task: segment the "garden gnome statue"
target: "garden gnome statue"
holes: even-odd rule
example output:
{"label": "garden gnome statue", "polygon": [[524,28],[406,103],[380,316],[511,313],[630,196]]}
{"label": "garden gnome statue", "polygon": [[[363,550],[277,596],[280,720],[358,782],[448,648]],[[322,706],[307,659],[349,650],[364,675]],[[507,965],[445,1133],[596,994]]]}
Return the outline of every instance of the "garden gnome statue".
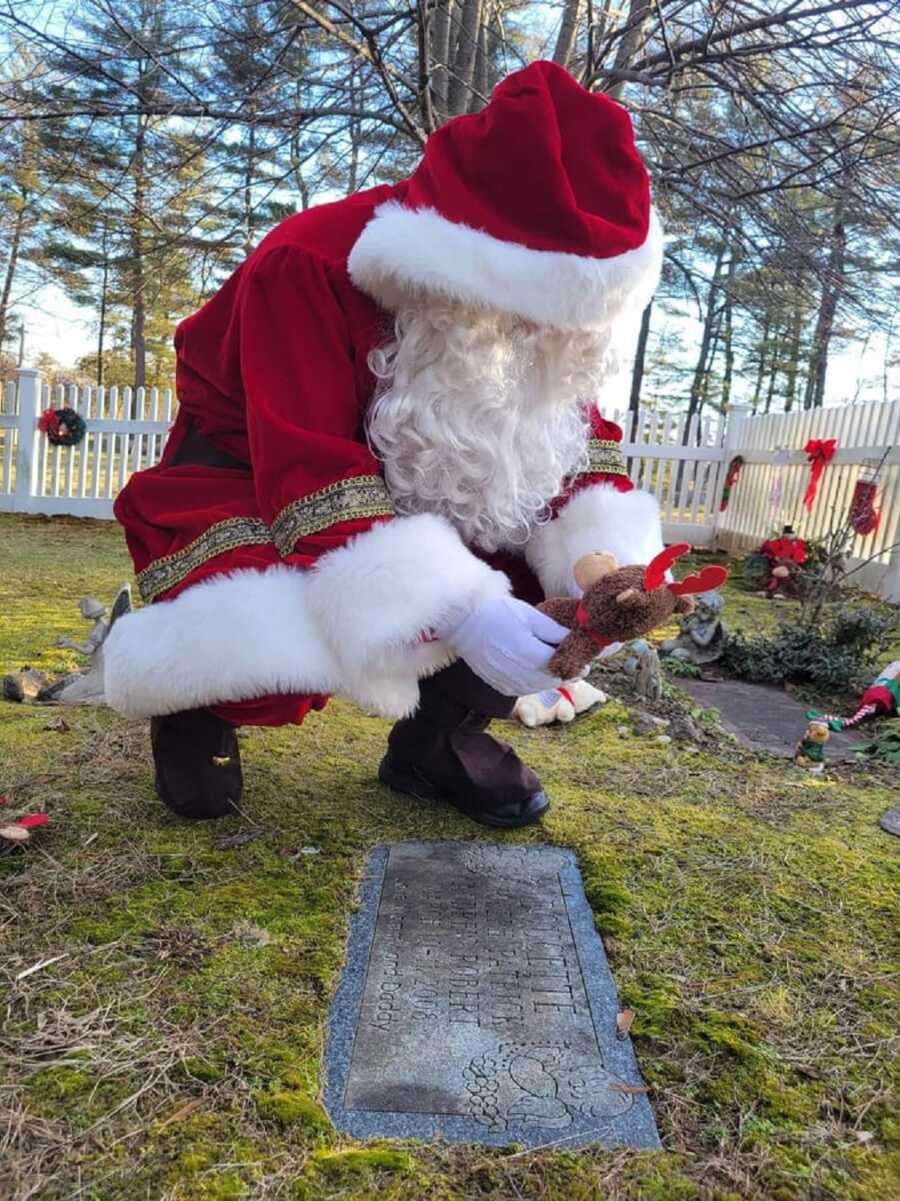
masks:
{"label": "garden gnome statue", "polygon": [[681,631],[676,638],[667,640],[662,645],[662,653],[700,666],[717,661],[723,651],[724,632],[720,617],[725,601],[717,590],[699,595],[696,610],[681,620]]}
{"label": "garden gnome statue", "polygon": [[105,621],[106,607],[93,597],[83,597],[79,603],[79,611],[84,619],[94,621],[85,641],[76,641],[66,636],[57,640],[56,647],[72,649],[83,655],[92,656],[105,639],[109,631],[109,623]]}
{"label": "garden gnome statue", "polygon": [[116,621],[133,609],[130,584],[122,584],[116,596],[106,621],[106,607],[94,598],[86,597],[79,602],[79,610],[85,619],[94,621],[86,640],[80,642],[66,637],[59,638],[57,646],[72,649],[90,658],[86,670],[70,674],[57,681],[44,691],[40,699],[68,703],[100,703],[103,698],[103,644]]}

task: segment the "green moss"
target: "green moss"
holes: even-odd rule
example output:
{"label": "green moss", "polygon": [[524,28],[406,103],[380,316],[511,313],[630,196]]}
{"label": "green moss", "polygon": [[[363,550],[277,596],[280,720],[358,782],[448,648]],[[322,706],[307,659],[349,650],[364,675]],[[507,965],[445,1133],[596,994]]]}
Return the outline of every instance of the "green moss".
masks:
{"label": "green moss", "polygon": [[329,1133],[332,1129],[329,1119],[319,1104],[297,1091],[276,1090],[255,1096],[256,1109],[264,1119],[275,1122],[282,1127],[296,1127],[312,1135],[321,1136]]}
{"label": "green moss", "polygon": [[636,1015],[632,1030],[634,1035],[652,1038],[658,1038],[670,1032],[673,1024],[673,1016],[678,1012],[680,1004],[680,993],[676,985],[660,983],[643,987],[636,982],[630,982],[622,988],[622,1002],[625,1007],[633,1009]]}
{"label": "green moss", "polygon": [[632,899],[630,894],[622,881],[613,874],[613,870],[607,866],[603,869],[593,868],[583,875],[586,897],[594,913],[597,928],[601,933],[615,936],[627,933],[630,926],[625,916]]}
{"label": "green moss", "polygon": [[205,1083],[215,1083],[221,1080],[225,1074],[225,1065],[218,1062],[212,1062],[196,1056],[183,1059],[179,1066],[183,1076],[189,1079]]}
{"label": "green moss", "polygon": [[751,1020],[740,1015],[707,1009],[701,1019],[692,1023],[692,1039],[698,1046],[708,1050],[726,1052],[747,1063],[755,1066],[765,1057],[765,1050],[761,1043],[761,1031]]}
{"label": "green moss", "polygon": [[411,1156],[406,1152],[384,1148],[371,1148],[340,1151],[318,1151],[313,1156],[313,1164],[317,1169],[334,1176],[366,1175],[376,1171],[407,1174],[414,1170],[414,1162]]}
{"label": "green moss", "polygon": [[95,1087],[97,1083],[96,1078],[86,1070],[66,1066],[47,1068],[37,1072],[26,1079],[24,1087],[32,1101],[38,1103],[57,1102],[81,1096]]}
{"label": "green moss", "polygon": [[236,1201],[251,1194],[246,1182],[235,1172],[222,1171],[224,1172],[193,1177],[189,1183],[179,1184],[173,1192],[174,1201]]}

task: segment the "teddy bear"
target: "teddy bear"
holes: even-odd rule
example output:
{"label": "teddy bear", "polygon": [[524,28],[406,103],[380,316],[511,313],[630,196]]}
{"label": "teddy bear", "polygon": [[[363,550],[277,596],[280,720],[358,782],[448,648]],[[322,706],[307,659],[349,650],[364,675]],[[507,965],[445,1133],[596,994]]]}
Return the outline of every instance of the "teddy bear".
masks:
{"label": "teddy bear", "polygon": [[808,768],[811,774],[820,774],[824,771],[825,765],[824,747],[830,737],[830,729],[827,720],[810,720],[804,736],[796,748],[794,757],[796,763],[800,766]]}
{"label": "teddy bear", "polygon": [[724,567],[708,565],[699,573],[676,583],[666,583],[666,573],[676,560],[691,549],[687,544],[681,543],[663,550],[650,564],[619,567],[615,556],[607,552],[595,552],[579,559],[574,568],[575,582],[584,591],[581,599],[551,598],[538,605],[540,610],[571,631],[558,646],[547,669],[560,679],[577,678],[602,649],[614,643],[627,642],[667,622],[674,613],[687,614],[693,610],[693,595],[719,588],[728,576]]}

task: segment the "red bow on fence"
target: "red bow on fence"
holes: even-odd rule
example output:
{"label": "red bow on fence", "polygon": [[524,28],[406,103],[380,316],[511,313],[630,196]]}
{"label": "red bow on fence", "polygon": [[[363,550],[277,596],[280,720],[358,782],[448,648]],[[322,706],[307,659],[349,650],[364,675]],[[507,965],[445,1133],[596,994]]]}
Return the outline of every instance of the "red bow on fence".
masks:
{"label": "red bow on fence", "polygon": [[804,451],[810,464],[810,476],[806,491],[803,498],[803,503],[807,510],[811,510],[817,491],[819,481],[825,466],[833,457],[836,451],[837,445],[836,439],[828,439],[824,440],[810,439],[805,446]]}

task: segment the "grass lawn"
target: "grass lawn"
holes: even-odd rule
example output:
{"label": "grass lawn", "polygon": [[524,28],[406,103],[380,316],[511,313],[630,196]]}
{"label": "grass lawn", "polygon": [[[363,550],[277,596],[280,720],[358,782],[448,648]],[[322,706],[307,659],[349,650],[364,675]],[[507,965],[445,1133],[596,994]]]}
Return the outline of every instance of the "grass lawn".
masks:
{"label": "grass lawn", "polygon": [[[879,813],[897,800],[896,777],[877,767],[842,767],[817,780],[787,762],[743,754],[714,732],[702,747],[622,736],[627,710],[617,702],[569,729],[528,732],[510,727],[510,738],[540,773],[555,804],[543,826],[514,836],[490,835],[452,812],[394,796],[374,780],[387,724],[339,701],[298,729],[250,730],[242,740],[246,777],[245,816],[207,825],[176,821],[154,797],[146,727],[101,710],[60,710],[0,703],[0,786],[8,812],[47,810],[53,821],[24,848],[0,852],[0,1197],[199,1200],[240,1198],[549,1201],[883,1200],[900,1190],[900,1121],[890,1087],[897,1068],[897,842],[876,827]],[[419,1144],[362,1145],[334,1133],[318,1106],[324,1025],[365,854],[378,842],[415,838],[477,839],[490,836],[573,847],[624,1004],[637,1012],[633,1036],[665,1148],[664,1152],[511,1152]],[[59,634],[81,632],[75,602],[86,592],[108,599],[130,570],[121,538],[113,524],[0,516],[0,673],[25,663],[56,670],[75,660],[52,646]],[[735,598],[753,624],[768,616],[762,603]],[[220,850],[218,840],[241,830],[257,836],[240,846]]]}

